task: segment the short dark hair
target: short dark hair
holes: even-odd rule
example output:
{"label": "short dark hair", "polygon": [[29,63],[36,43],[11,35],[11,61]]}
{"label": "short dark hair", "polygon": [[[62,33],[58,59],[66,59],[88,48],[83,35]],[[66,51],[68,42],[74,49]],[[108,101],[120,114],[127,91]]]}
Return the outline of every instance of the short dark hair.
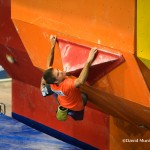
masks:
{"label": "short dark hair", "polygon": [[50,69],[45,70],[43,74],[43,77],[47,84],[53,84],[56,80],[56,79],[53,75],[53,68],[48,68]]}

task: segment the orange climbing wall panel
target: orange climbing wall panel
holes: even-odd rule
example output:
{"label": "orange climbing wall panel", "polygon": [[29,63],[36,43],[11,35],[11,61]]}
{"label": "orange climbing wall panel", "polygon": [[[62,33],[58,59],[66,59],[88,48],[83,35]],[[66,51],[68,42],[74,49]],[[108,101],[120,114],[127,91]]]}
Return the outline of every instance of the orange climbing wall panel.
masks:
{"label": "orange climbing wall panel", "polygon": [[12,18],[14,19],[21,20],[25,22],[49,29],[61,34],[73,37],[87,41],[95,43],[99,43],[106,46],[120,50],[129,52],[134,54],[134,35],[135,7],[135,0],[130,0],[124,1],[116,0],[114,4],[113,0],[102,1],[104,0],[92,0],[94,1],[88,0],[86,1],[82,0],[74,2],[75,1],[65,1],[65,2],[61,0],[48,2],[47,0],[33,0],[29,1],[23,0],[12,0]]}

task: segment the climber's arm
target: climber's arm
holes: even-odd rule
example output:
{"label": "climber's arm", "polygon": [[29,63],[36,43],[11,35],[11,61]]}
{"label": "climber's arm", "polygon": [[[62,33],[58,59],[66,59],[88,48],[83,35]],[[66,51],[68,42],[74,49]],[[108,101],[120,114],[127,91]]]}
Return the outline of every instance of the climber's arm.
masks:
{"label": "climber's arm", "polygon": [[95,55],[97,51],[97,48],[92,48],[89,54],[89,56],[86,63],[79,76],[75,81],[75,85],[73,86],[78,87],[86,82],[87,76],[88,78],[89,69],[94,59]]}
{"label": "climber's arm", "polygon": [[52,35],[50,36],[51,46],[50,52],[47,59],[47,69],[51,66],[53,65],[54,55],[54,51],[56,40],[56,36]]}

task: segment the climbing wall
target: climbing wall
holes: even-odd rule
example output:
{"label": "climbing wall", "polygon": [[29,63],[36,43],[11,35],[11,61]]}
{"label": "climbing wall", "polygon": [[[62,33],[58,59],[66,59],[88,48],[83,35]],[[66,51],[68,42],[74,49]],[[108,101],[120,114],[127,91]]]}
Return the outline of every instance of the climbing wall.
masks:
{"label": "climbing wall", "polygon": [[[13,79],[12,90],[13,112],[13,117],[31,126],[60,139],[68,142],[85,149],[100,149],[104,150],[115,149],[123,150],[130,149],[135,149],[138,147],[145,149],[149,147],[149,143],[143,142],[135,143],[127,142],[123,143],[123,139],[148,139],[150,135],[149,129],[150,125],[149,114],[150,116],[149,90],[149,86],[147,78],[150,74],[143,64],[136,56],[136,48],[135,46],[136,40],[136,0],[119,1],[121,0],[114,1],[110,0],[106,1],[100,0],[88,1],[81,0],[76,2],[72,1],[63,1],[61,0],[48,2],[47,0],[33,0],[29,1],[23,0],[0,0],[0,25],[2,30],[0,30],[0,62]],[[51,34],[57,35],[58,41],[56,45],[55,52],[54,67],[64,70],[67,65],[68,72],[74,73],[74,76],[78,76],[83,66],[73,62],[75,60],[69,58],[75,56],[78,63],[82,62],[83,64],[91,47],[97,47],[99,50],[96,62],[92,64],[92,74],[87,83],[80,90],[88,94],[89,100],[85,110],[84,121],[74,121],[71,117],[65,122],[56,121],[55,113],[57,106],[54,96],[43,98],[39,89],[42,70],[45,69],[47,57],[51,46],[49,38]],[[6,53],[16,60],[13,64],[9,63],[6,58]],[[96,76],[96,80],[92,79]]]}

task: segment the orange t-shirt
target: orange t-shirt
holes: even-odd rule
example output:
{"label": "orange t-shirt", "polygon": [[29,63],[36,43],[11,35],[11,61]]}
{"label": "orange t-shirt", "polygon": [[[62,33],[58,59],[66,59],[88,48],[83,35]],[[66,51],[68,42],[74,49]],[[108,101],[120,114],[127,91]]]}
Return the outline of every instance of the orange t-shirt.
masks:
{"label": "orange t-shirt", "polygon": [[51,90],[58,95],[58,100],[61,106],[62,106],[71,110],[78,111],[83,110],[84,108],[84,106],[80,91],[78,88],[74,87],[74,81],[76,80],[68,77],[66,77],[65,80],[58,85],[54,84],[50,84]]}

